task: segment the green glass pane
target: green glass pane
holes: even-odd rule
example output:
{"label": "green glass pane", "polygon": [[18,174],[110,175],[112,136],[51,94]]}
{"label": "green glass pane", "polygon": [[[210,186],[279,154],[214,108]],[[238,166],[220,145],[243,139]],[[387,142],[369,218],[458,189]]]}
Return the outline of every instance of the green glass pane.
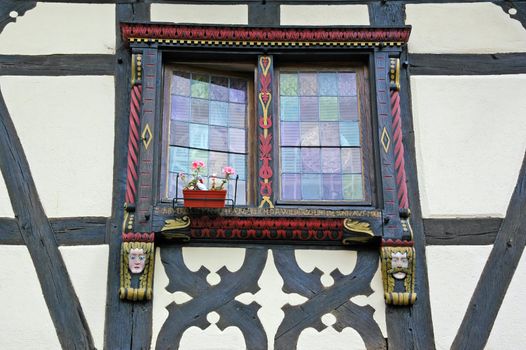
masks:
{"label": "green glass pane", "polygon": [[338,97],[320,97],[319,101],[320,115],[320,120],[329,121],[335,121],[339,119],[339,114]]}
{"label": "green glass pane", "polygon": [[364,198],[363,189],[363,185],[362,176],[359,174],[343,174],[343,195],[345,200],[363,200]]}
{"label": "green glass pane", "polygon": [[204,162],[205,162],[206,166],[207,166],[202,174],[207,175],[208,173],[208,154],[209,152],[204,150],[200,150],[190,149],[189,152],[189,165],[188,172],[192,171],[191,167],[191,163],[196,160],[200,160]]}
{"label": "green glass pane", "polygon": [[294,73],[282,73],[284,74],[280,74],[280,95],[283,96],[298,96],[298,75]]}
{"label": "green glass pane", "polygon": [[192,77],[191,90],[191,96],[199,98],[208,99],[209,95],[209,82],[208,84],[209,79],[208,75],[195,74],[194,73]]}
{"label": "green glass pane", "polygon": [[295,121],[299,120],[299,98],[295,97],[283,96],[280,100],[280,114],[281,120],[288,121]]}

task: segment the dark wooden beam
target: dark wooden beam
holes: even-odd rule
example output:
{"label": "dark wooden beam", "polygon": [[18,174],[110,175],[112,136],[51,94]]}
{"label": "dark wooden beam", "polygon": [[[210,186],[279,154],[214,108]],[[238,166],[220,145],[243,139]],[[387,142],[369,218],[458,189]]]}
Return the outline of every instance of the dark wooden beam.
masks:
{"label": "dark wooden beam", "polygon": [[[72,218],[53,218],[49,220],[57,241],[58,245],[62,246],[83,245],[98,245],[105,244],[107,218],[103,217],[74,217]],[[16,219],[4,218],[0,218],[0,245],[23,245],[24,243]]]}
{"label": "dark wooden beam", "polygon": [[29,10],[36,6],[36,1],[18,0],[2,0],[0,3],[0,33],[2,32],[6,25],[12,22],[16,22],[16,17],[11,17],[11,13],[14,11],[17,15],[17,17],[21,17]]}
{"label": "dark wooden beam", "polygon": [[410,54],[409,59],[410,70],[412,75],[486,75],[509,74],[519,74],[526,73],[526,53],[498,53],[494,54]]}
{"label": "dark wooden beam", "polygon": [[500,227],[492,250],[485,265],[459,329],[451,347],[452,350],[467,349],[484,349],[498,313],[524,249],[526,242],[526,188],[526,154],[525,154],[518,180],[504,219]]}
{"label": "dark wooden beam", "polygon": [[490,245],[494,243],[498,231],[502,222],[501,218],[472,218],[468,219],[424,219],[424,229],[427,245]]}
{"label": "dark wooden beam", "polygon": [[57,244],[53,230],[45,214],[36,189],[26,157],[1,92],[0,93],[0,168],[4,178],[21,236],[28,249],[34,265],[50,315],[56,329],[57,335],[63,349],[94,349],[93,340],[77,296],[75,292]]}
{"label": "dark wooden beam", "polygon": [[273,3],[274,4],[258,3],[250,3],[248,6],[248,24],[253,26],[266,25],[278,26],[280,23],[280,8],[279,4]]}
{"label": "dark wooden beam", "polygon": [[0,55],[0,75],[48,76],[81,75],[114,75],[115,55],[93,54],[57,54],[55,55],[41,55],[37,56],[23,55]]}
{"label": "dark wooden beam", "polygon": [[104,349],[150,349],[152,326],[152,306],[151,302],[134,303],[120,300],[118,292],[120,285],[120,258],[121,238],[125,196],[127,160],[128,124],[130,96],[130,53],[124,42],[121,41],[119,23],[133,21],[150,21],[150,9],[149,4],[141,3],[137,4],[117,4],[116,9],[116,55],[117,59],[115,70],[115,126],[113,196],[112,201],[112,213],[108,224],[107,237],[109,244],[109,257]]}
{"label": "dark wooden beam", "polygon": [[368,4],[370,24],[373,25],[380,25],[385,26],[389,25],[396,26],[401,26],[405,25],[405,5],[402,1],[394,2],[372,1]]}

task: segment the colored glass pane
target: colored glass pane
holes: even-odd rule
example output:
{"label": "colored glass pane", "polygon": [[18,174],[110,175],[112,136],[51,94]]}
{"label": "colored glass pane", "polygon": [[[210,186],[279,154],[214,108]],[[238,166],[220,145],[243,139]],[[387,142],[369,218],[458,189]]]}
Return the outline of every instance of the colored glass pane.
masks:
{"label": "colored glass pane", "polygon": [[191,113],[190,102],[190,98],[186,97],[176,96],[172,96],[171,113],[171,119],[178,120],[188,121]]}
{"label": "colored glass pane", "polygon": [[229,90],[228,86],[229,82],[229,79],[225,77],[212,76],[210,86],[210,99],[213,100],[224,101],[228,101],[229,97]]}
{"label": "colored glass pane", "polygon": [[341,165],[340,148],[321,148],[321,172],[326,173],[341,173]]}
{"label": "colored glass pane", "polygon": [[215,125],[217,125],[226,126],[228,121],[228,103],[224,102],[215,101],[211,101],[210,104],[209,108],[210,118],[210,124]]}
{"label": "colored glass pane", "polygon": [[339,118],[339,114],[338,97],[319,97],[319,110],[320,120],[327,121],[337,121]]}
{"label": "colored glass pane", "polygon": [[233,154],[229,154],[229,161],[228,166],[229,166],[233,167],[241,180],[246,180],[246,156],[244,155]]}
{"label": "colored glass pane", "polygon": [[339,174],[324,174],[322,177],[322,198],[325,200],[343,200],[342,176]]}
{"label": "colored glass pane", "polygon": [[282,198],[286,200],[301,200],[301,174],[283,174],[281,178],[281,188]]}
{"label": "colored glass pane", "polygon": [[172,78],[171,93],[175,95],[188,96],[190,95],[190,73],[182,72],[174,72],[172,76]]}
{"label": "colored glass pane", "polygon": [[209,77],[208,75],[194,74],[192,75],[191,90],[191,96],[196,98],[200,98],[207,99],[209,98]]}
{"label": "colored glass pane", "polygon": [[344,173],[343,178],[343,193],[344,199],[351,200],[364,200],[363,189],[362,176],[353,174],[349,175]]}
{"label": "colored glass pane", "polygon": [[283,73],[281,74],[280,75],[280,95],[283,96],[298,96],[298,75],[294,73]]}
{"label": "colored glass pane", "polygon": [[302,122],[301,125],[301,146],[320,146],[319,124],[314,122]]}
{"label": "colored glass pane", "polygon": [[338,96],[338,79],[336,73],[332,73],[326,72],[328,73],[318,73],[319,95],[322,96]]}
{"label": "colored glass pane", "polygon": [[299,148],[283,148],[281,152],[281,169],[282,173],[299,173],[301,170],[301,161],[300,152]]}
{"label": "colored glass pane", "polygon": [[188,162],[189,150],[185,148],[177,147],[169,147],[170,155],[170,171],[172,172],[187,173],[189,169],[188,166]]}
{"label": "colored glass pane", "polygon": [[286,96],[282,96],[280,100],[280,114],[281,120],[286,121],[295,121],[299,120],[299,98],[297,97]]}
{"label": "colored glass pane", "polygon": [[339,127],[338,122],[320,122],[320,142],[322,146],[340,146],[340,140],[338,139],[339,131]]}
{"label": "colored glass pane", "polygon": [[223,168],[228,165],[228,153],[212,152],[213,151],[209,152],[208,174],[210,175],[223,176],[222,171]]}
{"label": "colored glass pane", "polygon": [[281,144],[284,146],[300,146],[300,127],[298,122],[281,122],[280,126]]}
{"label": "colored glass pane", "polygon": [[247,102],[247,83],[245,80],[237,79],[230,79],[230,88],[229,92],[230,102],[245,103]]}
{"label": "colored glass pane", "polygon": [[301,174],[301,183],[302,199],[307,200],[319,200],[321,197],[321,175],[317,174]]}
{"label": "colored glass pane", "polygon": [[317,97],[300,97],[300,119],[303,121],[318,121],[319,117],[319,106]]}
{"label": "colored glass pane", "polygon": [[338,73],[338,91],[340,96],[356,96],[356,74],[354,73],[347,73],[342,72]]}
{"label": "colored glass pane", "polygon": [[300,73],[299,76],[300,95],[303,96],[316,96],[318,92],[318,88],[317,75],[316,73]]}
{"label": "colored glass pane", "polygon": [[190,139],[189,143],[190,147],[205,149],[209,148],[208,147],[208,126],[199,124],[190,123],[189,129],[190,135]]}
{"label": "colored glass pane", "polygon": [[245,129],[229,128],[228,130],[229,148],[229,152],[244,153],[245,151],[245,142],[246,144]]}
{"label": "colored glass pane", "polygon": [[345,121],[340,123],[340,129],[339,131],[340,135],[340,142],[342,146],[360,146],[360,137],[359,126],[357,122],[349,122]]}
{"label": "colored glass pane", "polygon": [[192,111],[191,116],[191,121],[197,123],[208,124],[209,120],[209,104],[208,100],[196,99],[192,99],[191,104]]}
{"label": "colored glass pane", "polygon": [[357,97],[339,97],[339,105],[340,119],[348,121],[358,121],[358,112]]}
{"label": "colored glass pane", "polygon": [[[189,155],[188,160],[189,158],[189,163],[187,172],[191,172],[190,166],[192,162],[196,160],[200,160],[208,164],[208,156],[209,152],[205,150],[201,150],[191,149],[189,151]],[[208,174],[208,166],[205,170],[204,175]]]}
{"label": "colored glass pane", "polygon": [[316,148],[301,148],[302,168],[302,173],[321,173],[320,154],[320,149]]}
{"label": "colored glass pane", "polygon": [[209,148],[212,150],[224,151],[228,151],[228,128],[224,127],[216,126],[210,126],[209,133],[210,131],[209,138]]}
{"label": "colored glass pane", "polygon": [[246,104],[230,103],[229,105],[228,124],[230,127],[245,128],[246,126]]}
{"label": "colored glass pane", "polygon": [[362,173],[362,167],[361,152],[359,148],[341,148],[342,166],[342,173]]}
{"label": "colored glass pane", "polygon": [[187,122],[172,121],[170,125],[170,145],[186,146],[190,145],[189,144],[189,127]]}

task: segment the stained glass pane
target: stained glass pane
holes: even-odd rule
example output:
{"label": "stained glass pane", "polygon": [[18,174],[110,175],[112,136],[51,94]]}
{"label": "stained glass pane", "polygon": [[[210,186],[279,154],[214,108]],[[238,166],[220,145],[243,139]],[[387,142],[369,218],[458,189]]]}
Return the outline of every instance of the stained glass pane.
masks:
{"label": "stained glass pane", "polygon": [[357,121],[358,119],[358,112],[357,97],[340,97],[339,100],[339,104],[340,118],[341,120],[352,121]]}
{"label": "stained glass pane", "polygon": [[302,173],[320,173],[321,168],[320,165],[320,149],[316,148],[301,148],[302,166]]}
{"label": "stained glass pane", "polygon": [[187,122],[172,121],[170,127],[170,144],[172,145],[185,146],[189,146],[189,126]]}
{"label": "stained glass pane", "polygon": [[191,104],[192,111],[191,116],[191,121],[198,123],[207,124],[208,124],[209,120],[208,115],[209,117],[209,104],[208,100],[196,99],[192,99]]}
{"label": "stained glass pane", "polygon": [[209,98],[209,77],[208,75],[200,74],[192,74],[191,91],[191,96],[193,97],[207,99]]}
{"label": "stained glass pane", "polygon": [[224,126],[226,126],[228,121],[228,103],[224,102],[212,101],[210,103],[210,124]]}
{"label": "stained glass pane", "polygon": [[224,151],[228,151],[228,128],[224,127],[215,126],[211,126],[209,130],[210,131],[209,138],[209,148],[212,150]]}
{"label": "stained glass pane", "polygon": [[344,199],[351,200],[363,200],[364,198],[363,193],[363,189],[362,176],[353,174],[354,175],[349,175],[345,174],[343,177],[343,191]]}
{"label": "stained glass pane", "polygon": [[190,102],[190,98],[186,97],[176,96],[172,96],[171,115],[171,119],[178,120],[188,121],[191,113]]}
{"label": "stained glass pane", "polygon": [[281,186],[282,198],[286,200],[301,200],[301,174],[283,174],[281,178]]}
{"label": "stained glass pane", "polygon": [[298,75],[294,73],[283,73],[281,74],[280,75],[280,95],[283,96],[298,96]]}
{"label": "stained glass pane", "polygon": [[246,144],[245,130],[243,129],[229,128],[228,135],[229,133],[229,151],[231,152],[244,153],[245,151],[245,142]]}
{"label": "stained glass pane", "polygon": [[299,148],[283,148],[281,152],[281,169],[282,173],[297,173],[301,172],[301,161],[300,152]]}
{"label": "stained glass pane", "polygon": [[228,154],[226,153],[214,152],[209,152],[209,157],[208,172],[210,175],[223,176],[222,169],[226,166],[228,165]]}
{"label": "stained glass pane", "polygon": [[319,124],[321,133],[320,140],[322,146],[339,146],[340,144],[338,137],[339,131],[339,127],[338,122],[323,122]]}
{"label": "stained glass pane", "polygon": [[209,152],[204,150],[189,149],[189,159],[188,170],[186,171],[190,171],[190,163],[196,160],[202,160],[207,166],[204,173],[205,175],[208,174],[208,156]]}
{"label": "stained glass pane", "polygon": [[229,106],[228,125],[231,127],[245,128],[246,126],[246,104],[230,103]]}
{"label": "stained glass pane", "polygon": [[357,122],[348,122],[340,122],[340,142],[342,146],[360,146],[360,139],[359,126]]}
{"label": "stained glass pane", "polygon": [[318,121],[319,117],[319,106],[317,97],[300,97],[300,119],[303,121]]}
{"label": "stained glass pane", "polygon": [[174,72],[172,76],[172,78],[171,93],[175,95],[189,96],[190,94],[190,73],[182,72]]}
{"label": "stained glass pane", "polygon": [[307,200],[319,200],[321,197],[321,175],[315,174],[302,174],[301,178],[302,199]]}
{"label": "stained glass pane", "polygon": [[189,150],[185,148],[175,147],[170,147],[169,152],[170,150],[170,171],[173,172],[187,173],[189,169],[189,164],[188,160],[189,154]]}
{"label": "stained glass pane", "polygon": [[338,96],[338,81],[336,73],[318,73],[319,93],[320,96]]}
{"label": "stained glass pane", "polygon": [[341,173],[341,167],[340,148],[321,148],[321,172],[326,173]]}
{"label": "stained glass pane", "polygon": [[342,173],[362,173],[362,167],[361,152],[359,148],[341,148],[342,156]]}
{"label": "stained glass pane", "polygon": [[338,73],[338,87],[339,95],[342,96],[356,96],[356,74],[354,73],[344,73],[340,72],[342,73]]}
{"label": "stained glass pane", "polygon": [[299,120],[299,97],[282,96],[280,100],[280,112],[281,120],[288,121],[295,121]]}
{"label": "stained glass pane", "polygon": [[224,77],[219,77],[213,76],[212,78],[211,76],[210,93],[210,99],[213,100],[224,101],[228,101],[229,97],[228,82],[228,78]]}
{"label": "stained glass pane", "polygon": [[320,120],[328,121],[337,121],[339,118],[339,114],[338,97],[319,97]]}
{"label": "stained glass pane", "polygon": [[245,80],[237,79],[230,79],[230,102],[245,103],[247,102],[247,83]]}
{"label": "stained glass pane", "polygon": [[301,146],[320,146],[319,124],[314,122],[302,122],[301,125]]}
{"label": "stained glass pane", "polygon": [[280,126],[281,136],[281,144],[284,146],[300,146],[300,129],[299,124],[301,123],[295,122],[281,122]]}
{"label": "stained glass pane", "polygon": [[326,174],[322,176],[322,180],[323,200],[343,200],[342,175],[338,174]]}
{"label": "stained glass pane", "polygon": [[299,75],[300,95],[303,96],[316,96],[318,92],[317,74],[315,73],[300,73]]}
{"label": "stained glass pane", "polygon": [[208,148],[208,125],[195,124],[191,123],[189,127],[190,137],[190,143],[189,141],[190,147],[206,149]]}
{"label": "stained glass pane", "polygon": [[246,156],[242,155],[233,154],[229,154],[229,161],[228,166],[229,166],[233,167],[241,180],[246,180]]}

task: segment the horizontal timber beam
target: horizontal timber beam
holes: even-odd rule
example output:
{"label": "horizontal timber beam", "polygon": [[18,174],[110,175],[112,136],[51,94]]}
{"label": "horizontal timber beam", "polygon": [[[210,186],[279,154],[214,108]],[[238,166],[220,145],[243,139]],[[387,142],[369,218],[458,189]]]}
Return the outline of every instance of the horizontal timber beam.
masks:
{"label": "horizontal timber beam", "polygon": [[475,218],[463,219],[458,218],[456,219],[424,219],[424,229],[427,245],[492,245],[502,222],[502,218]]}
{"label": "horizontal timber beam", "polygon": [[[63,246],[86,245],[98,245],[105,244],[106,226],[107,218],[103,217],[72,217],[70,218],[57,218],[49,219],[52,228],[54,232],[58,245]],[[17,223],[15,219],[7,218],[0,218],[0,245],[25,245]]]}
{"label": "horizontal timber beam", "polygon": [[409,59],[409,64],[411,75],[489,75],[512,74],[519,74],[526,73],[526,53],[498,53],[494,54],[410,54]]}
{"label": "horizontal timber beam", "polygon": [[116,59],[116,55],[106,54],[55,54],[53,55],[0,55],[0,75],[40,76],[55,76],[78,75],[114,75],[114,70]]}
{"label": "horizontal timber beam", "polygon": [[[252,3],[281,4],[318,4],[322,5],[331,4],[368,4],[378,2],[378,0],[265,0],[243,0],[239,1],[227,0],[40,0],[37,2],[60,3],[87,3],[110,4],[132,4],[145,3],[149,4],[154,3],[192,4],[248,4]],[[409,4],[430,3],[462,3],[491,2],[499,4],[506,2],[503,0],[492,1],[484,0],[385,0],[384,3],[405,3]],[[513,3],[523,3],[523,0],[516,1]]]}

